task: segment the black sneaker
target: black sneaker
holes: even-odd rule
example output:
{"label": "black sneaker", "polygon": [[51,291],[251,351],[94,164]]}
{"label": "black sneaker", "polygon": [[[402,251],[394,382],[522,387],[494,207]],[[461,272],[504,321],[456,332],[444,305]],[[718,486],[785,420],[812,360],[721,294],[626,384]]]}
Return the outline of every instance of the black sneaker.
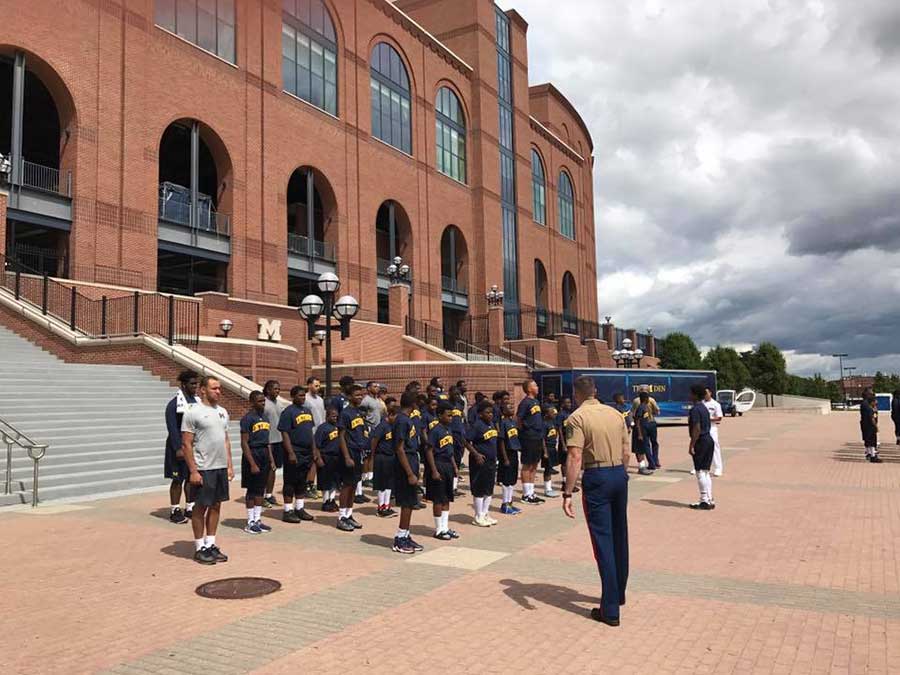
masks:
{"label": "black sneaker", "polygon": [[353,500],[355,504],[362,504],[366,503],[370,501],[371,500],[364,495],[355,495],[354,500]]}
{"label": "black sneaker", "polygon": [[262,506],[266,508],[274,508],[281,505],[276,500],[274,496],[264,498]]}
{"label": "black sneaker", "polygon": [[384,518],[389,517],[390,514],[388,513],[389,509],[383,506],[379,507],[376,512],[376,516],[380,518]]}
{"label": "black sneaker", "polygon": [[385,516],[383,517],[388,517],[390,518],[395,517],[398,515],[396,511],[392,508],[391,507],[387,507],[385,511]]}
{"label": "black sneaker", "polygon": [[550,474],[553,475],[557,475],[560,473],[559,470],[555,469],[556,468],[551,468],[550,470]]}
{"label": "black sneaker", "polygon": [[301,521],[314,521],[314,516],[307,512],[304,508],[302,508],[295,512]]}
{"label": "black sneaker", "polygon": [[361,529],[362,525],[355,520],[352,515],[345,519],[354,529]]}
{"label": "black sneaker", "polygon": [[362,486],[365,488],[372,488],[373,486],[373,481],[368,479],[362,481]]}
{"label": "black sneaker", "polygon": [[336,528],[342,531],[349,532],[355,531],[356,528],[345,518],[341,517],[336,524]]}
{"label": "black sneaker", "polygon": [[213,545],[208,547],[208,551],[214,556],[217,563],[223,563],[228,561],[228,556],[219,549],[217,545]]}
{"label": "black sneaker", "polygon": [[592,608],[591,611],[591,618],[596,621],[600,622],[612,627],[620,626],[620,620],[617,618],[610,618],[604,617],[600,608]]}
{"label": "black sneaker", "polygon": [[433,538],[445,541],[448,541],[452,539],[452,537],[449,532],[436,532],[433,536]]}
{"label": "black sneaker", "polygon": [[419,510],[424,509],[427,507],[426,506],[423,502],[419,501],[412,508],[411,506],[412,510]]}
{"label": "black sneaker", "polygon": [[393,542],[392,551],[403,554],[414,554],[416,551],[410,544],[408,539],[404,538],[395,537]]}
{"label": "black sneaker", "polygon": [[301,520],[299,514],[294,510],[289,511],[285,511],[282,518],[283,522],[290,523],[298,524]]}
{"label": "black sneaker", "polygon": [[193,510],[191,509],[186,509],[185,511],[185,515],[186,519],[190,520],[192,517]]}
{"label": "black sneaker", "polygon": [[169,520],[175,524],[182,524],[187,522],[187,518],[184,514],[180,508],[176,508],[171,512]]}
{"label": "black sneaker", "polygon": [[535,505],[539,504],[543,501],[535,495],[530,495],[522,498],[523,502],[528,504]]}
{"label": "black sneaker", "polygon": [[690,509],[701,510],[707,510],[707,511],[716,509],[714,504],[707,502],[701,501],[699,502],[690,504]]}
{"label": "black sneaker", "polygon": [[875,455],[871,457],[870,461],[873,463],[883,463],[883,460],[877,455]]}
{"label": "black sneaker", "polygon": [[216,564],[217,560],[216,556],[209,548],[205,547],[195,551],[194,558],[195,561],[201,564],[210,565]]}
{"label": "black sneaker", "polygon": [[459,533],[452,529],[450,529],[446,532],[450,535],[451,539],[459,539],[460,537]]}
{"label": "black sneaker", "polygon": [[415,551],[420,552],[424,550],[424,547],[413,540],[411,536],[406,538],[407,543],[412,547]]}
{"label": "black sneaker", "polygon": [[334,512],[338,511],[338,507],[335,501],[331,500],[322,503],[321,510],[324,512]]}

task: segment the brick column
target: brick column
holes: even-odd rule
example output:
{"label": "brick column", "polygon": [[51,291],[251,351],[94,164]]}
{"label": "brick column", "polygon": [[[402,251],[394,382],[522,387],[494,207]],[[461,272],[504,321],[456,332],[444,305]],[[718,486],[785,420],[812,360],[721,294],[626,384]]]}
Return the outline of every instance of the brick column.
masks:
{"label": "brick column", "polygon": [[654,358],[656,357],[656,340],[652,335],[648,335],[648,347],[646,352],[646,356]]}
{"label": "brick column", "polygon": [[637,349],[638,345],[637,331],[634,329],[630,329],[625,332],[627,336],[632,342],[632,349]]}
{"label": "brick column", "polygon": [[0,193],[0,254],[5,255],[6,233],[6,220],[7,202],[8,198],[6,194]]}
{"label": "brick column", "polygon": [[407,284],[399,283],[390,286],[389,291],[389,323],[393,325],[398,325],[406,329],[406,320],[409,314],[409,303],[410,289]]}
{"label": "brick column", "polygon": [[611,350],[617,349],[615,327],[612,323],[603,325],[603,336],[607,344]]}
{"label": "brick column", "polygon": [[505,338],[504,319],[504,311],[502,306],[490,306],[488,313],[488,332],[489,344],[491,351],[499,351],[503,344]]}

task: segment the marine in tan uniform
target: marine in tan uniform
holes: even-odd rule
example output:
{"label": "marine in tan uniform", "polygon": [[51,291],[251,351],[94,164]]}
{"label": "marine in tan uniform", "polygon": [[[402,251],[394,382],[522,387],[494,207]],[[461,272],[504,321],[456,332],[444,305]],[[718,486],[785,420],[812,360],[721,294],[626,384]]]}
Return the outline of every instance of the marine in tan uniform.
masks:
{"label": "marine in tan uniform", "polygon": [[601,404],[595,397],[596,390],[592,377],[582,376],[575,380],[574,387],[577,410],[565,421],[565,435],[567,450],[566,482],[563,497],[563,509],[566,516],[574,518],[572,495],[579,473],[583,468],[582,485],[582,500],[595,557],[601,578],[602,589],[601,606],[591,610],[591,618],[611,626],[619,626],[620,606],[624,604],[628,573],[627,494],[628,478],[626,468],[629,458],[628,434],[622,415],[611,407]]}

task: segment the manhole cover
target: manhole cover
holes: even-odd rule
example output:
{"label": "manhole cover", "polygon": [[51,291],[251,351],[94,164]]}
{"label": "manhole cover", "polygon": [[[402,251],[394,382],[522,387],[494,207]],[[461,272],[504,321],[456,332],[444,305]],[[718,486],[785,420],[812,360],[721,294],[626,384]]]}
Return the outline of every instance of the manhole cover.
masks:
{"label": "manhole cover", "polygon": [[235,577],[208,582],[197,587],[196,591],[199,596],[214,599],[245,599],[258,597],[278,591],[281,587],[281,583],[273,579],[254,577]]}

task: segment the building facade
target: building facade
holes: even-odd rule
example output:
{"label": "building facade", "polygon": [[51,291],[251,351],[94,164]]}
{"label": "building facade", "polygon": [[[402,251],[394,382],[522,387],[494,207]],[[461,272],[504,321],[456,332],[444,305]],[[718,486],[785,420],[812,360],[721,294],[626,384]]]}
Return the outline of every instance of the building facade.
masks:
{"label": "building facade", "polygon": [[390,316],[386,265],[398,255],[411,267],[410,317],[452,332],[466,316],[486,313],[485,294],[494,284],[505,292],[507,337],[529,332],[518,312],[556,313],[565,320],[597,321],[591,137],[578,112],[553,85],[528,85],[527,24],[515,11],[502,12],[489,0],[126,0],[21,3],[0,0],[0,101],[0,154],[6,158],[9,195],[3,234],[7,254],[39,272],[89,282],[188,295],[213,290],[246,300],[295,306],[321,271],[337,271],[345,291],[360,299],[362,319],[386,322]]}

